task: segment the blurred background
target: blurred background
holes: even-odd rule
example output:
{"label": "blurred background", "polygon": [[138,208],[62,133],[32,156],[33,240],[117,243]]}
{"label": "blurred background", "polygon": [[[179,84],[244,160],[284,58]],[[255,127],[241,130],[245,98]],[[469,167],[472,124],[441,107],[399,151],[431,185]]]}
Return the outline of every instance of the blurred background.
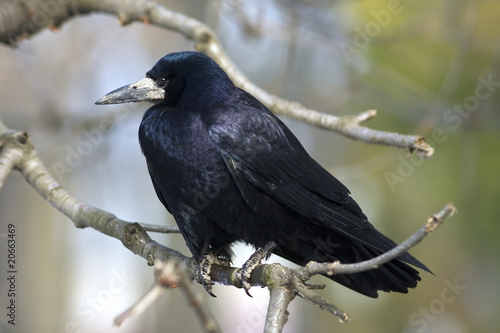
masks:
{"label": "blurred background", "polygon": [[[423,135],[436,151],[432,160],[421,160],[395,148],[365,144],[289,119],[284,119],[312,156],[347,185],[375,227],[399,243],[422,226],[428,216],[452,201],[459,212],[411,251],[436,274],[422,274],[423,281],[407,294],[383,294],[372,300],[319,277],[314,282],[328,284],[322,295],[349,313],[352,319],[347,325],[299,298],[292,302],[285,332],[498,332],[500,307],[500,225],[498,219],[500,215],[500,48],[499,1],[445,0],[434,1],[236,0],[189,1],[157,1],[167,7],[205,22],[215,30],[231,59],[251,80],[273,94],[302,103],[308,107],[336,115],[348,115],[375,108],[379,115],[365,125],[380,130]],[[47,29],[14,48],[0,46],[0,108],[3,121],[10,128],[29,131],[42,160],[59,182],[80,199],[113,213],[124,220],[169,225],[176,223],[156,198],[137,139],[138,127],[146,105],[94,106],[94,102],[109,91],[139,79],[166,53],[193,49],[193,43],[177,33],[137,23],[122,27],[112,15],[94,14],[73,18],[55,32]],[[15,171],[0,191],[0,271],[6,272],[6,235],[8,222],[17,228],[17,326],[7,325],[7,282],[3,274],[0,284],[1,332],[201,332],[199,322],[179,289],[168,291],[156,305],[118,329],[112,327],[113,319],[146,291],[153,282],[153,269],[115,240],[90,229],[76,229],[68,219],[45,202]],[[253,299],[234,287],[214,286],[215,300],[196,285],[225,332],[262,332],[268,299],[268,290],[252,288]],[[152,235],[157,241],[189,255],[181,235]],[[243,245],[235,247],[238,266],[247,258],[252,249]]]}

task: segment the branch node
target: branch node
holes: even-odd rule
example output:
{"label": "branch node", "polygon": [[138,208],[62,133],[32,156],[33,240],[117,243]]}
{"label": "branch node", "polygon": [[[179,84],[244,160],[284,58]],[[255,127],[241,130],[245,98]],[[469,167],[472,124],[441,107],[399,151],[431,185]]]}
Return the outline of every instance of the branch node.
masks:
{"label": "branch node", "polygon": [[432,232],[443,223],[445,219],[449,216],[451,217],[456,212],[456,208],[454,207],[452,203],[447,203],[443,208],[442,210],[435,214],[430,216],[427,221],[425,225],[425,233],[428,234]]}
{"label": "branch node", "polygon": [[171,260],[165,262],[157,261],[154,266],[154,270],[155,278],[158,284],[165,288],[173,288],[171,289],[177,288],[180,284],[180,277],[178,273],[178,266],[176,262]]}
{"label": "branch node", "polygon": [[50,21],[49,21],[47,26],[50,31],[55,32],[61,31],[60,30],[59,26],[55,23],[56,22],[52,20]]}
{"label": "branch node", "polygon": [[213,38],[214,40],[214,33],[207,29],[200,29],[200,31],[195,34],[198,36],[198,43],[209,43]]}
{"label": "branch node", "polygon": [[367,121],[373,118],[377,115],[377,110],[373,109],[372,110],[368,110],[360,113],[357,115],[352,118],[354,118],[356,123],[359,124]]}
{"label": "branch node", "polygon": [[15,138],[18,142],[22,144],[26,144],[29,138],[29,133],[25,131],[26,132],[18,132],[15,134]]}
{"label": "branch node", "polygon": [[412,152],[417,149],[417,153],[419,157],[425,159],[429,159],[433,156],[435,149],[427,143],[424,137],[420,136],[415,140],[415,141],[412,147],[410,148],[410,152]]}
{"label": "branch node", "polygon": [[150,266],[154,266],[155,264],[155,260],[156,262],[154,255],[151,253],[150,252],[147,256],[146,261],[147,259],[147,265]]}
{"label": "branch node", "polygon": [[132,19],[128,19],[130,18],[124,13],[119,13],[117,14],[118,20],[121,26],[125,26],[130,24],[134,21]]}
{"label": "branch node", "polygon": [[149,25],[150,24],[150,20],[148,15],[146,14],[140,16],[139,15],[138,20],[142,22],[146,25]]}
{"label": "branch node", "polygon": [[[132,223],[126,224],[123,228],[123,237],[122,242],[127,248],[131,244],[139,244],[143,245],[150,241],[151,239],[147,233],[143,230],[139,223]],[[149,265],[149,259],[148,262]]]}

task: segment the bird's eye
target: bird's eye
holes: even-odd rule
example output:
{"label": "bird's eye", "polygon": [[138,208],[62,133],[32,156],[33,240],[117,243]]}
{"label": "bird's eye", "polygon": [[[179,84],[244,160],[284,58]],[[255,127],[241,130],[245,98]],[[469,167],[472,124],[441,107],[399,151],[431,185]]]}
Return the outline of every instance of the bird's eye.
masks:
{"label": "bird's eye", "polygon": [[155,82],[156,83],[158,87],[163,88],[167,85],[168,81],[165,77],[160,77],[156,79]]}

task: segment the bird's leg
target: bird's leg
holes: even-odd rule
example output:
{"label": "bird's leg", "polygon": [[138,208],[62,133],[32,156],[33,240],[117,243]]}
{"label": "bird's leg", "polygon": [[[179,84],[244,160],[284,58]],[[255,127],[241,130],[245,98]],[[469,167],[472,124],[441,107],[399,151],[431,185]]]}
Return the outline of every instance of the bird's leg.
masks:
{"label": "bird's leg", "polygon": [[251,286],[249,282],[252,271],[261,264],[262,260],[272,253],[270,252],[276,247],[276,243],[272,242],[267,243],[263,248],[258,248],[243,265],[240,270],[236,273],[236,277],[241,283],[241,284],[248,296],[252,297],[249,292]]}
{"label": "bird's leg", "polygon": [[212,287],[213,283],[210,276],[211,268],[214,263],[223,266],[230,266],[230,261],[226,259],[221,257],[217,257],[213,252],[209,251],[203,255],[195,272],[195,277],[198,283],[202,284],[207,293],[213,297],[217,297],[212,293]]}

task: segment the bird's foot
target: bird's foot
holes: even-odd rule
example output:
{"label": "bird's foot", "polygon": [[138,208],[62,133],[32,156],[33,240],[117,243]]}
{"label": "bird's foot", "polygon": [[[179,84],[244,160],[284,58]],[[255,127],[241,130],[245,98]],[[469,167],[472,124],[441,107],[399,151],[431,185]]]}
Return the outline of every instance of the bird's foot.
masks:
{"label": "bird's foot", "polygon": [[214,284],[211,280],[210,274],[212,265],[215,263],[224,266],[229,266],[230,264],[229,260],[221,257],[218,257],[209,251],[203,255],[197,268],[196,267],[195,276],[196,280],[201,284],[209,295],[213,297],[217,297],[212,291],[212,285]]}
{"label": "bird's foot", "polygon": [[243,265],[236,274],[236,278],[240,281],[243,288],[248,296],[252,297],[249,292],[251,286],[249,282],[252,271],[261,264],[262,260],[272,253],[270,252],[276,247],[276,243],[272,242],[267,243],[263,248],[258,248]]}
{"label": "bird's foot", "polygon": [[202,285],[209,295],[216,297],[212,291],[212,287],[213,283],[210,276],[211,267],[215,260],[215,256],[212,252],[208,252],[203,255],[196,270],[195,275],[197,281]]}

